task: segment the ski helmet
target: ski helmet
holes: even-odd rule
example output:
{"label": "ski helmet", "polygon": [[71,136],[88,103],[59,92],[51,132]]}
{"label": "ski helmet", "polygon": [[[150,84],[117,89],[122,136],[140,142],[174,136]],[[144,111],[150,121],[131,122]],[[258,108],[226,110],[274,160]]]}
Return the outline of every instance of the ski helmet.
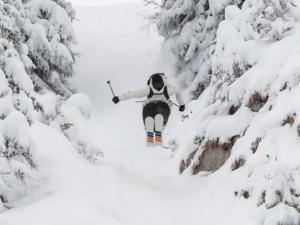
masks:
{"label": "ski helmet", "polygon": [[153,88],[159,91],[163,89],[165,86],[164,78],[164,74],[160,73],[156,73],[158,74],[153,74],[150,78],[148,82],[148,86],[149,85],[151,84]]}

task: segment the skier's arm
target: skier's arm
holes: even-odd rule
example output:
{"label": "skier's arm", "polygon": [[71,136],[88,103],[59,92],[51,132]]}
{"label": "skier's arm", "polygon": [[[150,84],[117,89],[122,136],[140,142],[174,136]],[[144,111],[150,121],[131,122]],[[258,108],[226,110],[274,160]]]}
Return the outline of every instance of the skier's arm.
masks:
{"label": "skier's arm", "polygon": [[123,101],[133,98],[142,98],[148,96],[150,91],[149,87],[146,88],[141,90],[133,91],[129,91],[125,93],[124,94],[119,96],[119,100],[122,101]]}
{"label": "skier's arm", "polygon": [[176,99],[180,106],[185,105],[185,104],[182,91],[178,88],[173,86],[169,86],[168,88],[170,96],[171,95],[175,95],[176,97]]}

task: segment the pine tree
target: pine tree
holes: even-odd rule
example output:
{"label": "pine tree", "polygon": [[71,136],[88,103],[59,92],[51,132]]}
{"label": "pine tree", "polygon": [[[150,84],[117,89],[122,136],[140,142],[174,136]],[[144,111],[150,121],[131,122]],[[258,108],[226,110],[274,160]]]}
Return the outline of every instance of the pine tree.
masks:
{"label": "pine tree", "polygon": [[[74,75],[75,54],[73,48],[76,42],[72,25],[75,15],[72,5],[62,0],[0,0],[0,211],[11,207],[12,202],[25,195],[28,189],[38,183],[37,168],[38,164],[33,155],[34,146],[29,132],[30,126],[39,121],[48,125],[74,114],[84,117],[88,117],[88,110],[92,107],[87,104],[80,105],[80,98],[77,107],[68,106],[72,101],[76,106],[76,97],[68,83],[68,79]],[[68,137],[73,144],[84,157],[94,162],[101,153],[98,147],[93,145],[76,135],[67,135],[64,125],[68,121],[63,121],[59,131]],[[80,126],[75,126],[72,131],[76,134],[80,131]],[[87,96],[83,102],[88,102]]]}
{"label": "pine tree", "polygon": [[[268,40],[280,40],[284,34],[292,29],[296,12],[294,0],[210,0],[163,0],[159,12],[156,12],[155,18],[158,18],[157,25],[160,34],[165,37],[165,41],[163,49],[163,55],[167,57],[166,61],[170,63],[178,80],[189,92],[192,99],[197,99],[211,82],[213,75],[219,76],[222,72],[222,68],[214,62],[212,62],[212,57],[218,55],[215,48],[218,41],[216,37],[220,22],[225,19],[225,10],[228,6],[233,5],[243,10],[246,15],[255,35],[255,39]],[[252,63],[244,62],[235,62],[231,71],[238,77],[250,68]]]}
{"label": "pine tree", "polygon": [[74,67],[76,54],[73,49],[73,47],[76,42],[74,32],[72,26],[72,22],[75,17],[75,13],[70,4],[65,2],[64,0],[57,1],[45,0],[32,0],[24,5],[24,13],[29,20],[25,20],[22,28],[24,31],[24,41],[28,47],[29,51],[29,56],[35,66],[32,76],[38,87],[43,86],[49,88],[59,95],[68,97],[72,95],[72,90],[68,84],[68,80],[74,73]]}
{"label": "pine tree", "polygon": [[249,16],[249,21],[253,29],[258,35],[259,39],[270,40],[281,40],[285,33],[291,30],[295,21],[296,7],[297,5],[294,0],[247,0],[244,6],[244,9]]}
{"label": "pine tree", "polygon": [[188,87],[192,99],[196,99],[203,92],[210,82],[212,73],[211,60],[211,55],[214,53],[216,34],[219,23],[224,19],[224,11],[226,6],[232,4],[242,4],[242,1],[213,1],[203,0],[197,1],[191,0],[187,1],[179,0],[164,0],[162,3],[162,9],[160,15],[160,19],[157,25],[160,33],[166,39],[163,51],[172,56],[170,60],[175,70],[175,74],[182,85],[187,88]]}
{"label": "pine tree", "polygon": [[220,93],[224,90],[237,79],[244,74],[256,64],[257,59],[252,53],[253,45],[255,41],[279,41],[292,30],[297,19],[296,9],[296,5],[293,0],[288,1],[272,0],[246,0],[240,10],[237,6],[230,6],[226,8],[225,18],[226,20],[221,22],[218,28],[216,40],[216,47],[212,57],[212,84],[216,85],[219,94],[216,97],[221,99],[226,98],[226,93]]}
{"label": "pine tree", "polygon": [[0,159],[1,163],[0,172],[0,210],[10,207],[11,202],[15,200],[16,196],[23,196],[26,192],[27,186],[35,182],[35,170],[36,164],[32,153],[33,147],[29,133],[29,125],[33,123],[34,119],[34,108],[30,96],[34,89],[33,83],[27,72],[33,67],[31,60],[27,57],[28,50],[27,46],[22,42],[22,34],[21,25],[24,20],[23,7],[22,1],[4,1],[0,0],[0,97]]}

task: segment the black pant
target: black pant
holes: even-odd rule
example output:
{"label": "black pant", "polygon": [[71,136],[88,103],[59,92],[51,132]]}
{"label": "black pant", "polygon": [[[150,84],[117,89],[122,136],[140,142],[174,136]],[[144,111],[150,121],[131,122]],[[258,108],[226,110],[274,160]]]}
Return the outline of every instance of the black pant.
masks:
{"label": "black pant", "polygon": [[152,102],[145,105],[143,109],[143,119],[145,124],[145,120],[147,117],[151,117],[154,119],[156,115],[160,114],[163,116],[164,120],[164,125],[165,127],[167,123],[171,112],[170,106],[165,102],[159,101],[155,102]]}

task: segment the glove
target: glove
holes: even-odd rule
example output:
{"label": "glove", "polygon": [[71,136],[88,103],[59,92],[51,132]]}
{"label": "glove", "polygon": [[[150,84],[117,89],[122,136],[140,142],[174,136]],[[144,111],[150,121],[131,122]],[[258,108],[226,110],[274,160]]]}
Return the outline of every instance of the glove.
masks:
{"label": "glove", "polygon": [[179,108],[180,113],[181,112],[184,112],[185,110],[185,105],[181,105]]}
{"label": "glove", "polygon": [[119,97],[115,96],[112,100],[115,104],[119,103],[120,101]]}

